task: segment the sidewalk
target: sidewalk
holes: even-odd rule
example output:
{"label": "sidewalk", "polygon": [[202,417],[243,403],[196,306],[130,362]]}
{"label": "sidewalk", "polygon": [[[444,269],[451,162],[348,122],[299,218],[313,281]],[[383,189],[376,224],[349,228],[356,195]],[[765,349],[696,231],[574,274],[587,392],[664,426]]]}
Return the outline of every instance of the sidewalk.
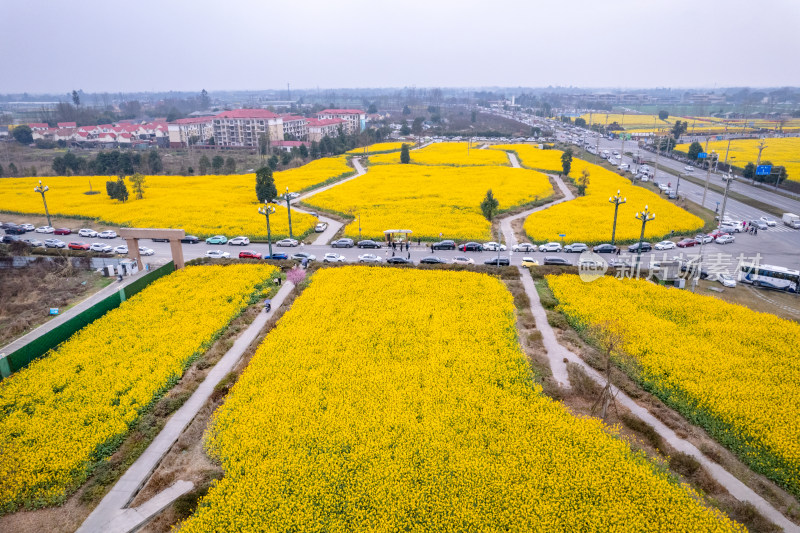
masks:
{"label": "sidewalk", "polygon": [[77,533],[125,533],[136,530],[179,497],[193,488],[193,483],[180,480],[158,494],[137,508],[127,507],[162,459],[210,397],[216,385],[232,370],[248,347],[295,287],[288,280],[272,299],[272,311],[261,312],[238,338],[230,349],[210,371],[205,379],[181,408],[176,411],[150,445],[118,481],[78,529]]}

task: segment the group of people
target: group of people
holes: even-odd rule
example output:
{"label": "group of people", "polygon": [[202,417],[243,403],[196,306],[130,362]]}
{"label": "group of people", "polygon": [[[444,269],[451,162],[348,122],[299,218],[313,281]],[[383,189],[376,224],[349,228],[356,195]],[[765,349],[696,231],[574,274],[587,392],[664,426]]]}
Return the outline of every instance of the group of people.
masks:
{"label": "group of people", "polygon": [[402,242],[392,241],[387,244],[386,257],[389,258],[389,250],[391,247],[391,257],[395,257],[398,250],[402,253],[404,246],[407,253],[407,259],[411,260],[410,247],[410,242],[408,241]]}

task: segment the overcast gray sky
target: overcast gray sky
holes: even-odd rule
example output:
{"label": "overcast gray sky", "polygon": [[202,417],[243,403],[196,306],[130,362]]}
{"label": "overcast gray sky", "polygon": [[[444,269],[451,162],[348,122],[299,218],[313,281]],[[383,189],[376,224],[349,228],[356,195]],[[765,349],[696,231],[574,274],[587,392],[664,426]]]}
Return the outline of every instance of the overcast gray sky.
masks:
{"label": "overcast gray sky", "polygon": [[0,93],[16,92],[121,91],[285,88],[287,81],[295,88],[482,86],[682,87],[747,85],[756,86],[800,85],[800,37],[800,0],[570,0],[566,1],[450,0],[289,0],[285,1],[203,0],[136,0],[131,3],[105,0],[0,0]]}

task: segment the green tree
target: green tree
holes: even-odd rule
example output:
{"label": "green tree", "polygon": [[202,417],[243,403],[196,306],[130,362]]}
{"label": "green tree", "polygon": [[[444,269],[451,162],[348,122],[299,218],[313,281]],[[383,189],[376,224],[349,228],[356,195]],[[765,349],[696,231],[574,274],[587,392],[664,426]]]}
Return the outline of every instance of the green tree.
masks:
{"label": "green tree", "polygon": [[473,110],[471,112],[471,122],[474,123],[476,122],[477,116],[477,111]]}
{"label": "green tree", "polygon": [[316,141],[312,141],[311,144],[310,155],[312,159],[317,159],[320,155],[319,145]]}
{"label": "green tree", "polygon": [[584,196],[587,188],[590,183],[590,172],[586,169],[581,170],[581,174],[576,181],[576,185],[578,190],[579,195]]}
{"label": "green tree", "polygon": [[59,156],[54,158],[51,166],[56,175],[67,175],[67,166],[65,162],[63,157]]}
{"label": "green tree", "polygon": [[256,171],[256,192],[259,203],[270,202],[277,197],[277,190],[274,182],[272,169],[268,166],[263,166]]}
{"label": "green tree", "polygon": [[305,144],[301,144],[299,148],[299,153],[302,158],[305,159],[309,157],[309,152],[307,147]]}
{"label": "green tree", "polygon": [[416,117],[413,121],[411,128],[412,133],[416,135],[421,134],[423,130],[424,117]]}
{"label": "green tree", "polygon": [[279,159],[277,155],[272,155],[268,160],[268,165],[273,171],[276,170],[279,164]]}
{"label": "green tree", "polygon": [[144,194],[145,186],[145,176],[140,173],[133,173],[129,178],[132,184],[132,190],[135,195],[137,199],[142,199]]}
{"label": "green tree", "polygon": [[234,174],[236,171],[236,162],[234,158],[229,156],[226,160],[225,165],[225,173],[229,175]]}
{"label": "green tree", "polygon": [[568,175],[571,169],[571,165],[573,156],[573,152],[571,148],[567,148],[564,152],[561,157],[563,175]]}
{"label": "green tree", "polygon": [[681,121],[679,120],[675,122],[671,131],[672,134],[675,139],[679,139],[682,134],[688,130],[688,121]]}
{"label": "green tree", "polygon": [[7,170],[8,170],[8,175],[13,177],[17,176],[19,172],[17,167],[13,162],[11,163],[10,163]]}
{"label": "green tree", "polygon": [[224,166],[224,159],[221,155],[217,155],[212,158],[211,165],[212,169],[215,174],[219,174]]}
{"label": "green tree", "polygon": [[403,143],[401,148],[400,161],[402,164],[406,164],[410,163],[410,160],[409,145],[405,143]]}
{"label": "green tree", "polygon": [[408,105],[404,105],[402,112],[403,115],[410,115],[411,113],[411,111]]}
{"label": "green tree", "polygon": [[582,127],[586,127],[586,120],[580,117],[577,117],[574,122],[575,126]]}
{"label": "green tree", "polygon": [[747,179],[754,180],[756,176],[755,174],[756,168],[755,164],[749,161],[744,168],[742,174],[743,178]]}
{"label": "green tree", "polygon": [[368,108],[366,113],[373,114],[377,113],[377,108],[375,103],[371,103]]}
{"label": "green tree", "polygon": [[4,170],[1,164],[0,167],[0,178],[2,178],[4,174]]}
{"label": "green tree", "polygon": [[659,110],[658,116],[660,120],[666,120],[669,116],[669,112],[665,110],[661,110],[660,112]]}
{"label": "green tree", "polygon": [[115,181],[106,181],[106,189],[108,196],[112,199],[120,201],[124,203],[128,198],[128,192],[127,187],[122,176],[121,176]]}
{"label": "green tree", "polygon": [[152,174],[160,174],[163,170],[163,164],[160,156],[157,150],[154,149],[149,151],[148,158],[148,165]]}
{"label": "green tree", "polygon": [[403,120],[400,131],[401,135],[408,135],[411,133],[411,129],[408,124],[407,120]]}
{"label": "green tree", "polygon": [[210,161],[206,155],[202,155],[198,163],[198,168],[200,175],[207,175],[210,165]]}
{"label": "green tree", "polygon": [[687,153],[689,159],[694,160],[698,160],[698,155],[704,151],[703,146],[699,142],[695,141],[690,146]]}
{"label": "green tree", "polygon": [[491,222],[498,210],[499,206],[499,201],[494,197],[491,189],[489,189],[485,197],[480,205],[481,210],[484,216],[487,220]]}
{"label": "green tree", "polygon": [[79,94],[76,90],[72,90],[72,98],[73,102],[76,107],[80,106],[80,98]]}
{"label": "green tree", "polygon": [[204,89],[203,88],[200,94],[200,108],[201,110],[205,110],[209,108],[210,104],[210,99],[206,90]]}
{"label": "green tree", "polygon": [[33,142],[32,131],[30,127],[26,125],[21,125],[15,127],[12,131],[12,135],[15,140],[21,144],[30,144]]}

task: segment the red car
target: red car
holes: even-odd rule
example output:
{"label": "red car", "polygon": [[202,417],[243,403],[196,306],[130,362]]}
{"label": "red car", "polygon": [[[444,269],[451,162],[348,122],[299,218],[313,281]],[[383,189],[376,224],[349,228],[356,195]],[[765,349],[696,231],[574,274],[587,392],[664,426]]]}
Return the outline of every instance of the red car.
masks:
{"label": "red car", "polygon": [[261,259],[262,257],[263,256],[259,253],[253,251],[247,250],[245,250],[240,252],[238,257],[241,258],[246,258]]}
{"label": "red car", "polygon": [[72,250],[89,250],[91,245],[83,243],[79,242],[71,242],[68,244],[68,248]]}
{"label": "red car", "polygon": [[70,229],[68,228],[57,228],[53,231],[55,235],[68,235],[72,233]]}
{"label": "red car", "polygon": [[715,230],[708,234],[713,238],[714,239],[715,239],[720,236],[729,234],[726,232],[718,229],[716,230]]}
{"label": "red car", "polygon": [[687,238],[682,240],[677,243],[677,247],[683,248],[688,247],[692,247],[697,245],[700,243],[696,240],[691,238]]}

